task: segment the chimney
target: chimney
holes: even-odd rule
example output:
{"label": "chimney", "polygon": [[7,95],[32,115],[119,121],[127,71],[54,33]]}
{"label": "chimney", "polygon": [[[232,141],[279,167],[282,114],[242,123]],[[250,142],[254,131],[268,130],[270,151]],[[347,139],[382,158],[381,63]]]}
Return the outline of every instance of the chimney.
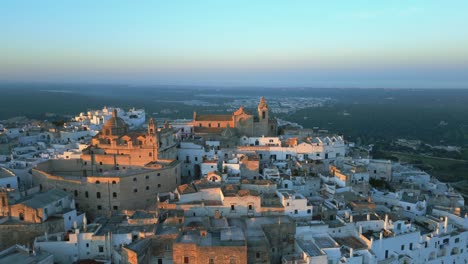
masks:
{"label": "chimney", "polygon": [[388,222],[389,222],[388,218],[388,214],[385,214],[384,229],[387,230],[388,228]]}
{"label": "chimney", "polygon": [[444,226],[444,232],[447,233],[448,231],[448,216],[445,217]]}

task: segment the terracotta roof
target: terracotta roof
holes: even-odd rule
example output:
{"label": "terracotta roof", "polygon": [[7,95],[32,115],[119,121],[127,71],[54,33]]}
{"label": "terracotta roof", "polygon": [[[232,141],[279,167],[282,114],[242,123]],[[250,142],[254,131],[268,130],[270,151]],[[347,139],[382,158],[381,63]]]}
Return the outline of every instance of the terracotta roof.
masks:
{"label": "terracotta roof", "polygon": [[179,193],[182,194],[196,193],[197,192],[194,187],[189,184],[183,184],[185,185],[181,185],[177,187]]}
{"label": "terracotta roof", "polygon": [[231,121],[232,119],[232,115],[221,114],[219,115],[211,114],[208,114],[204,115],[198,115],[195,117],[195,121]]}

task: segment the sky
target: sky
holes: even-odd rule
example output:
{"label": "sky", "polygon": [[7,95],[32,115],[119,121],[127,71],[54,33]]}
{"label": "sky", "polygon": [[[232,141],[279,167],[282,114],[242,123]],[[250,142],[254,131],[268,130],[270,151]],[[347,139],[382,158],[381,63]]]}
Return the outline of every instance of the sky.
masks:
{"label": "sky", "polygon": [[42,1],[4,0],[0,6],[0,80],[7,81],[38,82],[146,84],[165,84],[225,86],[407,88],[468,88],[468,1],[412,0],[370,1],[314,1],[308,0],[230,1],[226,0],[168,1],[85,1]]}

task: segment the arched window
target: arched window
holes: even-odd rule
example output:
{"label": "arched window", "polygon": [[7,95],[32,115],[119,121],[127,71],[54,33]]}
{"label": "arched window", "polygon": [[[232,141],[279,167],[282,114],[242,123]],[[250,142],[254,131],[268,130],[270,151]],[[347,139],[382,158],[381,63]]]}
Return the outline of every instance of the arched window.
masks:
{"label": "arched window", "polygon": [[24,219],[24,213],[22,212],[20,212],[19,217],[19,218],[22,222]]}

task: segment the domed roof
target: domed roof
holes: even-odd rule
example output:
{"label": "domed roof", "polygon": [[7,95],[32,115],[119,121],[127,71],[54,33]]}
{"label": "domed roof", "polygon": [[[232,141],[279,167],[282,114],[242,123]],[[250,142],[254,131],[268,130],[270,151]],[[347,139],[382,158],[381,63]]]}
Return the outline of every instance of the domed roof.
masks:
{"label": "domed roof", "polygon": [[[103,129],[110,132],[111,130],[112,135],[121,135],[127,133],[128,129],[128,126],[123,119],[117,116],[117,111],[118,110],[114,109],[112,118],[111,118],[104,124]],[[108,135],[111,133],[106,132],[106,135]]]}

